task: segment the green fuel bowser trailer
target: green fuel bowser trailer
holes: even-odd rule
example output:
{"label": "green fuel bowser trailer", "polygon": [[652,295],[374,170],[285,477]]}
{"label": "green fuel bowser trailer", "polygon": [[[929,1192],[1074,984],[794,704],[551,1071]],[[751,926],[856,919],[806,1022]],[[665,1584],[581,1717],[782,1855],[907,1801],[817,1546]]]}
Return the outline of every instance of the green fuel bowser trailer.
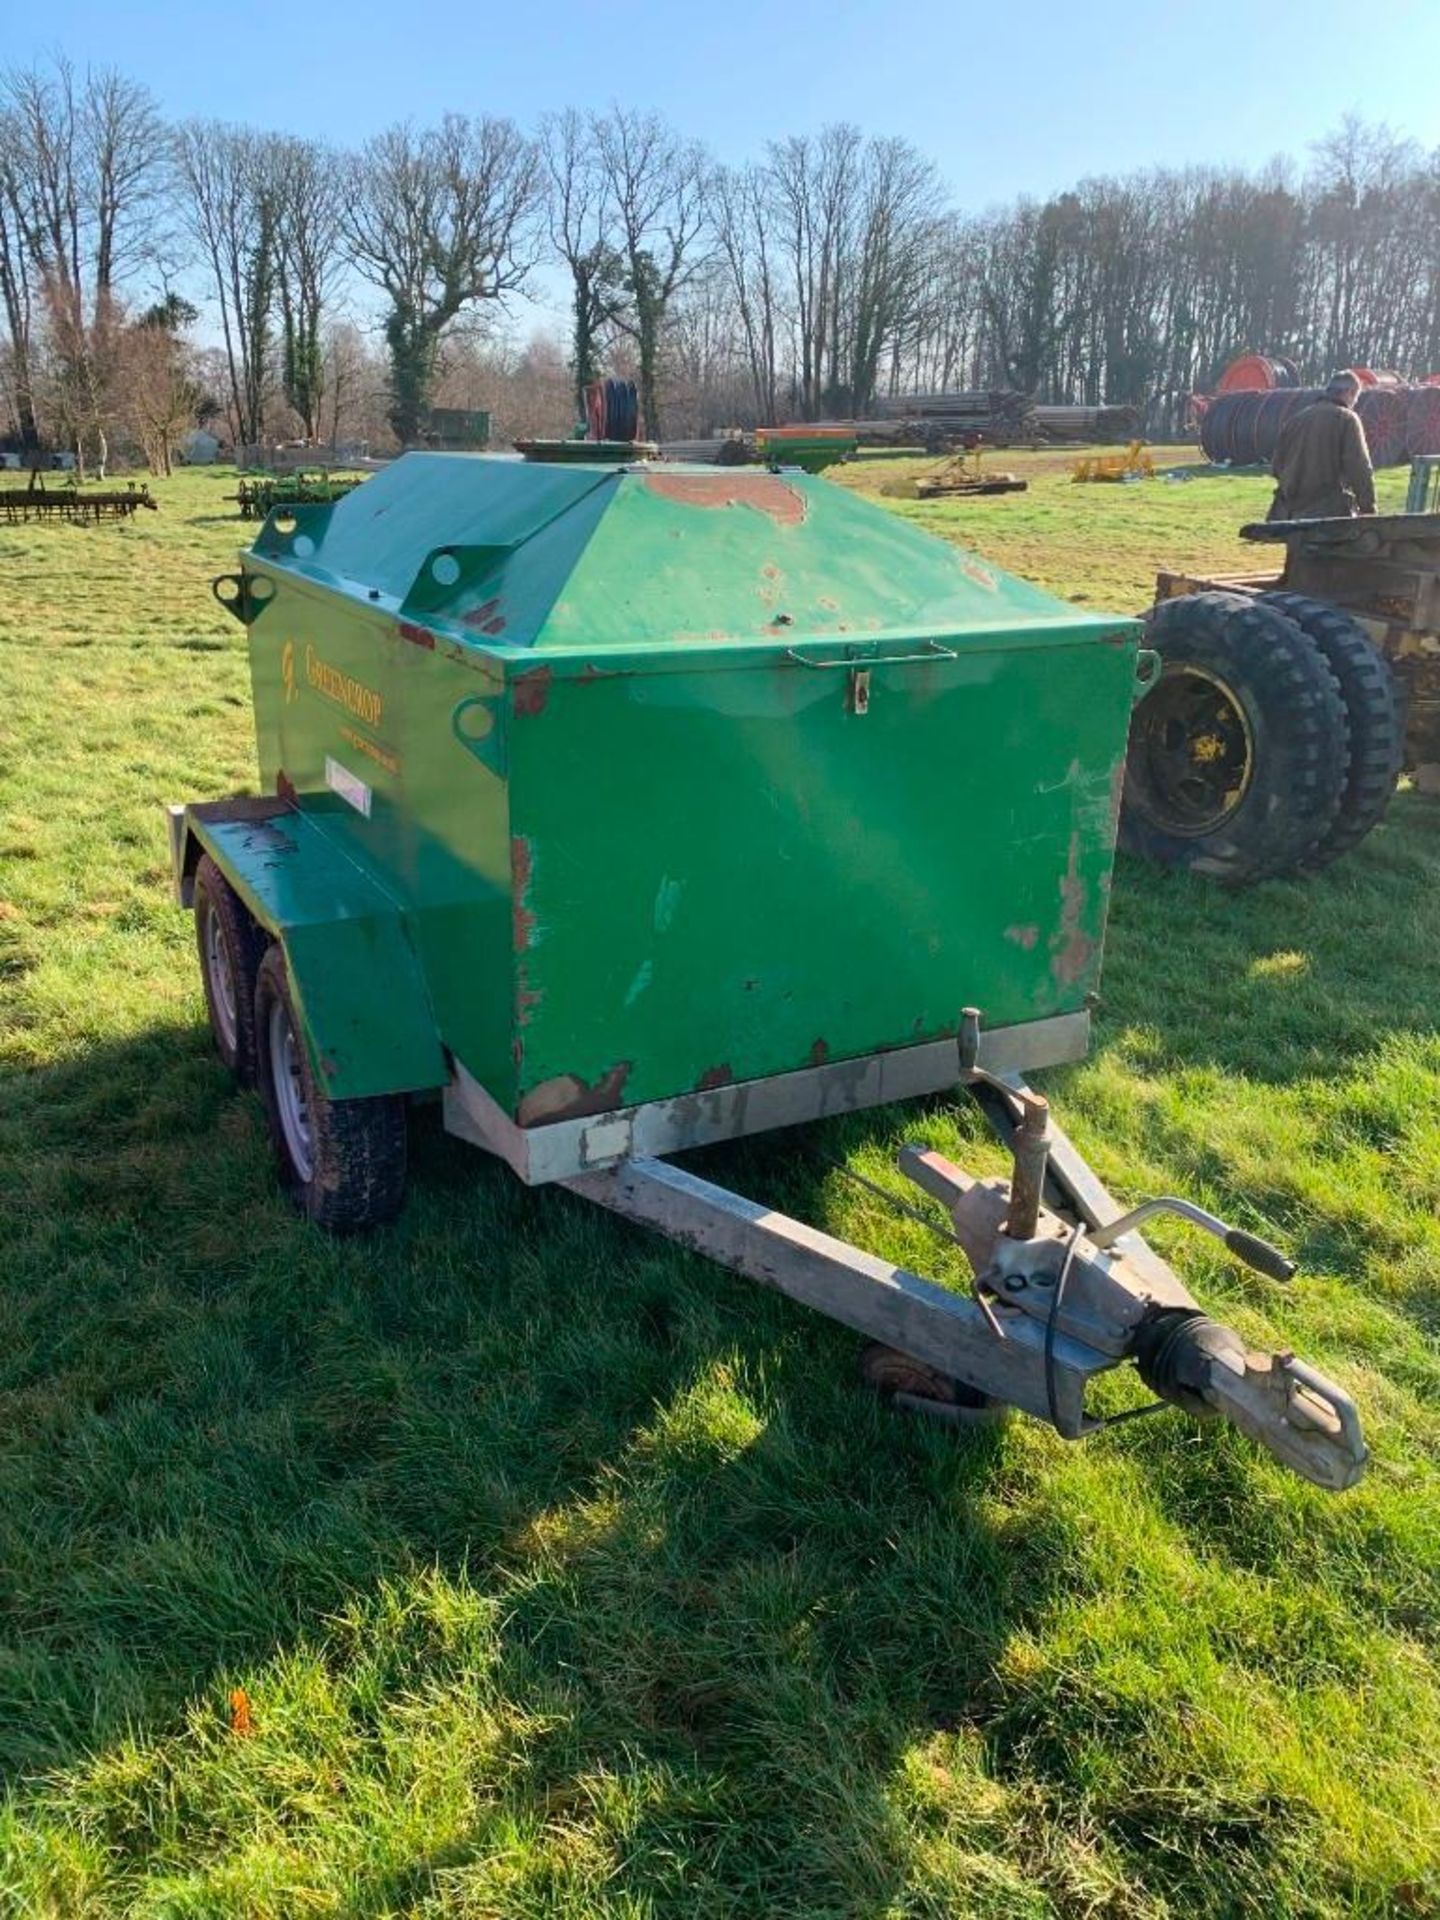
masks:
{"label": "green fuel bowser trailer", "polygon": [[[1123,1216],[1022,1076],[1083,1054],[1098,980],[1130,709],[1154,667],[1132,621],[1079,612],[812,475],[573,456],[563,461],[411,453],[340,501],[277,509],[217,593],[248,629],[263,796],[171,809],[178,895],[194,912],[210,1020],[222,1058],[264,1095],[283,1179],[312,1220],[342,1232],[376,1224],[401,1203],[407,1101],[439,1091],[447,1126],[534,1183],[557,1182],[836,1317],[869,1337],[868,1378],[906,1403],[954,1420],[1013,1403],[1080,1436],[1090,1375],[1133,1358],[1161,1402],[1230,1417],[1311,1480],[1343,1488],[1365,1461],[1354,1408],[1341,1389],[1291,1357],[1252,1353],[1205,1314],[1134,1229],[1157,1206],[1180,1212],[1277,1279],[1291,1271],[1278,1252],[1168,1197]],[[684,1149],[965,1084],[1015,1152],[1012,1180],[979,1182],[932,1153],[906,1149],[901,1169],[944,1206],[976,1273],[971,1296],[936,1285],[698,1178],[667,1158]]]}

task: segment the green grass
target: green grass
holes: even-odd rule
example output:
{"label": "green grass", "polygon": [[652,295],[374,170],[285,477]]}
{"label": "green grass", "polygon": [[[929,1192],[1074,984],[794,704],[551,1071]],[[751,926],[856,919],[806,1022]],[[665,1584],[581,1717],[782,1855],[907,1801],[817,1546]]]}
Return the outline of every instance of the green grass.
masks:
{"label": "green grass", "polygon": [[[1185,1191],[1293,1248],[1306,1274],[1282,1292],[1179,1229],[1159,1234],[1205,1302],[1258,1343],[1295,1346],[1353,1388],[1375,1453],[1367,1481],[1338,1500],[1295,1482],[1234,1433],[1169,1418],[1120,1427],[1076,1448],[1028,1421],[960,1440],[883,1413],[854,1384],[854,1342],[824,1322],[554,1192],[530,1192],[417,1115],[412,1202],[375,1240],[333,1245],[295,1220],[273,1184],[257,1101],[231,1091],[207,1044],[188,921],[170,905],[161,802],[254,783],[244,648],[207,589],[244,535],[223,502],[231,477],[199,472],[156,486],[163,510],[120,527],[0,529],[0,1761],[0,1913],[43,1916],[758,1916],[1222,1917],[1440,1914],[1440,1038],[1440,804],[1403,791],[1385,827],[1329,874],[1236,897],[1123,864],[1093,1059],[1046,1081],[1068,1125],[1120,1194]],[[1071,487],[1060,461],[993,455],[1036,475],[1026,496],[898,509],[1092,605],[1142,606],[1155,565],[1246,566],[1233,526],[1264,510],[1265,483],[1240,476],[1131,488]],[[907,1137],[995,1167],[974,1121],[938,1102],[708,1155],[717,1178],[932,1271],[937,1244],[826,1168],[822,1149],[883,1180]],[[843,485],[893,484],[895,466],[846,469]],[[229,1691],[247,1692],[254,1731],[232,1731]]]}

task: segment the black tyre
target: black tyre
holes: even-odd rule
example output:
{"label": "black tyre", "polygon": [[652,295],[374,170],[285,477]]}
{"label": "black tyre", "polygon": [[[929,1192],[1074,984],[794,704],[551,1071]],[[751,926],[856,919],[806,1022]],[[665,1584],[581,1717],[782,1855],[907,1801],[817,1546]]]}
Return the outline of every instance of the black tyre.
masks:
{"label": "black tyre", "polygon": [[220,1058],[241,1085],[253,1085],[256,1076],[255,987],[266,938],[208,853],[200,858],[194,877],[193,907],[201,974],[212,1037]]}
{"label": "black tyre", "polygon": [[1349,723],[1350,759],[1345,789],[1336,819],[1302,864],[1308,869],[1319,869],[1357,845],[1384,817],[1404,762],[1405,726],[1401,693],[1387,661],[1354,620],[1334,607],[1299,595],[1276,591],[1260,596],[1303,630],[1324,656],[1339,684]]}
{"label": "black tyre", "polygon": [[1293,870],[1318,846],[1336,820],[1345,791],[1349,760],[1349,727],[1338,681],[1320,650],[1299,627],[1273,607],[1246,595],[1212,591],[1161,602],[1150,614],[1145,642],[1161,655],[1162,668],[1132,716],[1120,836],[1123,848],[1167,866],[1187,868],[1235,887]]}
{"label": "black tyre", "polygon": [[402,1203],[406,1170],[406,1109],[402,1096],[331,1100],[316,1081],[292,998],[283,949],[272,944],[260,964],[254,997],[258,1074],[282,1180],[300,1211],[317,1225],[334,1234],[363,1232],[392,1218]]}

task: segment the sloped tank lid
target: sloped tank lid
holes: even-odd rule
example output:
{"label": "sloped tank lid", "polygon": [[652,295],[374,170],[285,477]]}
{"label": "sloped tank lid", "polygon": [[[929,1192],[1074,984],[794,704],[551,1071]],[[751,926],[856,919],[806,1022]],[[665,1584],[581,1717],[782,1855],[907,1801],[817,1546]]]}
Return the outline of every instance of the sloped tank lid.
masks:
{"label": "sloped tank lid", "polygon": [[[312,550],[297,568],[356,591],[401,602],[401,615],[459,632],[481,644],[552,650],[686,646],[884,635],[961,641],[1015,628],[1115,628],[1124,622],[1080,611],[817,475],[661,464],[622,468],[586,464],[542,465],[484,455],[407,454],[336,504],[304,519]],[[254,550],[282,563],[297,564],[268,528]]]}

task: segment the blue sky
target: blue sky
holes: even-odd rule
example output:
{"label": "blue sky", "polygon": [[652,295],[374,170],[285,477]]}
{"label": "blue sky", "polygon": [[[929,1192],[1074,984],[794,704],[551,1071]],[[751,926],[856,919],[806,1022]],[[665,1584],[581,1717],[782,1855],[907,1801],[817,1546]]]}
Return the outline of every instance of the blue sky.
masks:
{"label": "blue sky", "polygon": [[114,64],[147,83],[171,117],[200,113],[352,143],[398,117],[431,118],[446,108],[507,113],[526,125],[551,106],[624,103],[658,108],[728,161],[757,152],[767,138],[850,118],[870,131],[904,133],[937,162],[959,205],[975,210],[1021,193],[1046,194],[1088,174],[1195,161],[1257,165],[1280,151],[1298,156],[1350,109],[1440,147],[1440,0],[1154,0],[971,0],[713,0],[697,7],[653,0],[555,0],[496,8],[474,0],[296,0],[285,8],[173,0],[69,0],[57,10],[1,0],[0,64],[28,61],[60,46],[79,63]]}
{"label": "blue sky", "polygon": [[1350,108],[1440,145],[1440,0],[1204,0],[985,0],[782,0],[713,0],[695,7],[648,0],[555,0],[498,8],[470,0],[301,0],[283,7],[149,0],[138,10],[110,0],[70,0],[57,10],[5,0],[0,65],[37,57],[58,43],[79,62],[115,64],[147,81],[169,113],[216,115],[346,140],[408,115],[423,118],[447,107],[506,112],[527,122],[547,107],[625,102],[660,108],[727,158],[744,157],[770,136],[842,118],[911,137],[937,160],[962,204],[973,206],[1064,186],[1083,174],[1194,159],[1254,163],[1277,151],[1300,151]]}

